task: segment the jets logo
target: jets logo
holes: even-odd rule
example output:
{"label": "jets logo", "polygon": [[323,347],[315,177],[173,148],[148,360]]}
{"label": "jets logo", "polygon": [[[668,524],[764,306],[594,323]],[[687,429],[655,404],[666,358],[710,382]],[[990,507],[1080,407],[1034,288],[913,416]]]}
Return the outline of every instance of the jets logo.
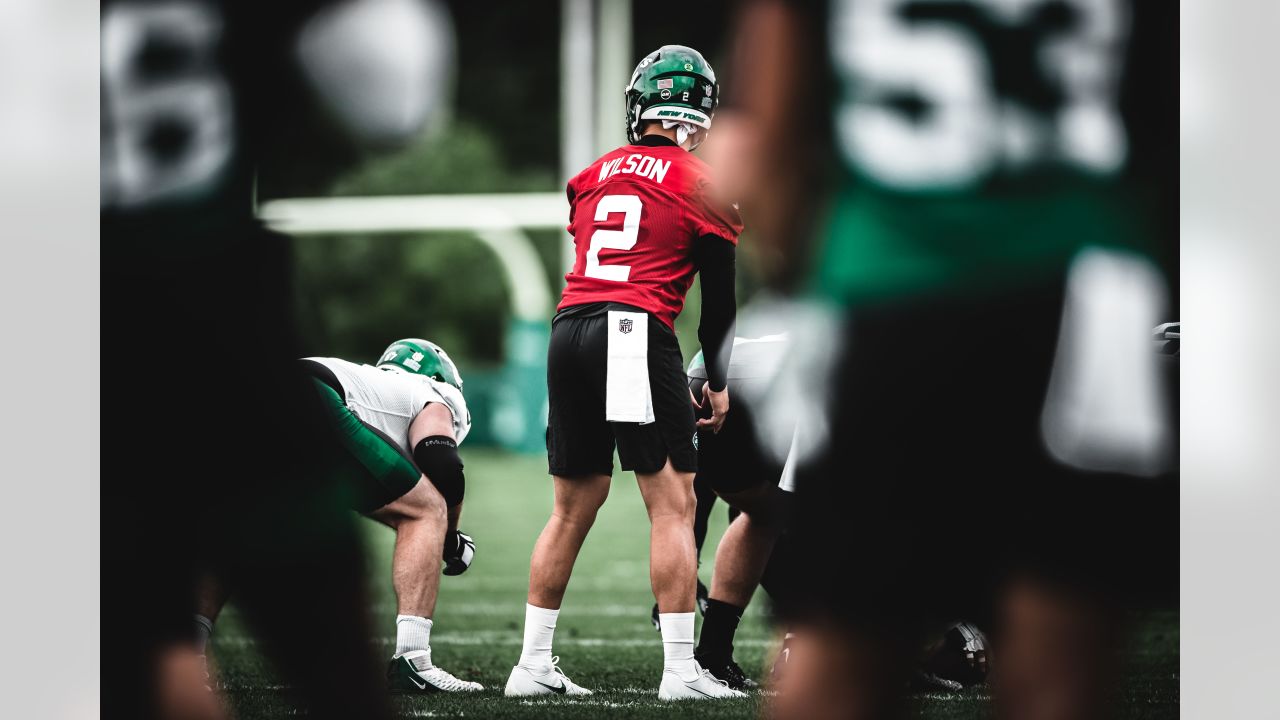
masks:
{"label": "jets logo", "polygon": [[625,318],[619,320],[619,331],[623,334],[630,334],[633,328],[633,319]]}

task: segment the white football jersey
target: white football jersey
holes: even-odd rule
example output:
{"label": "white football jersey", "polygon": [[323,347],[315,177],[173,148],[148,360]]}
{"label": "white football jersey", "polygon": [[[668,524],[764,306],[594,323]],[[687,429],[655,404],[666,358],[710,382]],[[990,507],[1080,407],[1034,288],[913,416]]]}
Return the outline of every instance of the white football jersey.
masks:
{"label": "white football jersey", "polygon": [[380,369],[366,364],[356,364],[341,359],[313,357],[306,359],[325,365],[335,374],[343,387],[347,407],[359,418],[391,438],[406,454],[412,454],[408,434],[410,423],[428,403],[437,402],[448,407],[452,415],[455,438],[460,445],[471,428],[471,417],[462,393],[451,385],[395,368]]}

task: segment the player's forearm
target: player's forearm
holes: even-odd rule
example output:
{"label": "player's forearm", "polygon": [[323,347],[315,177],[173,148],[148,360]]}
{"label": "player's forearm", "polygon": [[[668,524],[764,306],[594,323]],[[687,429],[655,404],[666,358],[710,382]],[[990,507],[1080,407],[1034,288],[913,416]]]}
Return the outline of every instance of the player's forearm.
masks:
{"label": "player's forearm", "polygon": [[459,521],[463,503],[459,502],[447,509],[447,522],[446,537],[450,537],[457,532],[459,525]]}
{"label": "player's forearm", "polygon": [[699,273],[702,296],[702,307],[698,334],[706,364],[708,383],[712,391],[723,391],[727,382],[727,369],[730,361],[736,313],[736,273],[735,246],[722,238],[714,236],[704,236],[695,241],[695,259]]}

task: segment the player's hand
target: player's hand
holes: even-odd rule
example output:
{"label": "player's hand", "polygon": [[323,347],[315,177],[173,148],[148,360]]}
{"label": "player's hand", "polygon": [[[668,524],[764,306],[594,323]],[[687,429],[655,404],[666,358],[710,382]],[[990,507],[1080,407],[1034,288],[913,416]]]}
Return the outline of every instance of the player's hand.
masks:
{"label": "player's hand", "polygon": [[460,575],[470,567],[475,555],[475,543],[472,537],[460,531],[455,531],[452,538],[446,537],[444,548],[444,557],[445,565],[443,573],[448,576]]}
{"label": "player's hand", "polygon": [[[703,389],[703,404],[709,403],[712,411],[712,417],[698,420],[697,425],[698,429],[710,427],[714,433],[719,433],[729,410],[729,395],[727,386],[721,391],[711,391],[709,384],[704,384]],[[695,403],[699,407],[703,406]]]}

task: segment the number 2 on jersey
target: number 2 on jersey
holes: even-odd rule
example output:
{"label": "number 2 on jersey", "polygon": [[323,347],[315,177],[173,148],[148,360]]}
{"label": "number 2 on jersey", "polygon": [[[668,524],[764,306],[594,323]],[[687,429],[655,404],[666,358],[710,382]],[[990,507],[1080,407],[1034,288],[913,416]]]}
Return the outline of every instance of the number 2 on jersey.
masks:
{"label": "number 2 on jersey", "polygon": [[621,250],[631,250],[637,242],[642,209],[642,203],[638,195],[607,195],[598,200],[593,221],[597,223],[607,220],[611,213],[624,213],[623,225],[621,230],[596,229],[592,235],[586,257],[585,276],[620,282],[628,282],[631,265],[610,264],[602,265],[599,261],[599,253],[601,249]]}

